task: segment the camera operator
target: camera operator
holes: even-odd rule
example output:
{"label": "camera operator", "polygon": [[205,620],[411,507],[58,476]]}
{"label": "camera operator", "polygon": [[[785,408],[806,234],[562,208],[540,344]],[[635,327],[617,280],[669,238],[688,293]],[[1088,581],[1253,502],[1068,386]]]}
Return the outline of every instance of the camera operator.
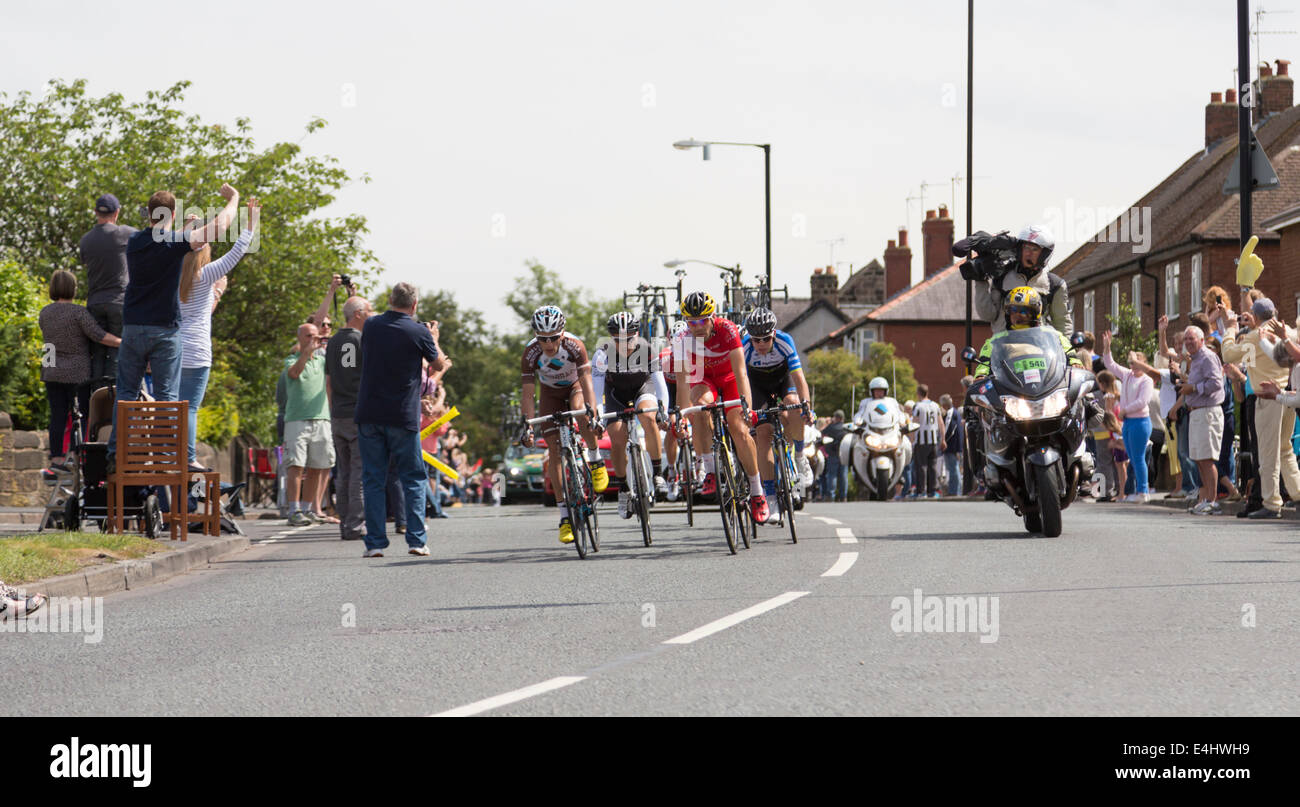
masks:
{"label": "camera operator", "polygon": [[952,246],[953,256],[968,259],[961,269],[962,278],[984,282],[987,286],[974,294],[975,316],[990,323],[997,323],[1002,317],[1003,302],[1010,291],[1019,287],[1033,288],[1043,301],[1043,320],[1068,338],[1073,333],[1073,324],[1068,302],[1068,293],[1065,279],[1046,271],[1054,246],[1054,240],[1049,231],[1039,225],[1027,225],[1015,238],[1007,231],[992,236],[982,230]]}

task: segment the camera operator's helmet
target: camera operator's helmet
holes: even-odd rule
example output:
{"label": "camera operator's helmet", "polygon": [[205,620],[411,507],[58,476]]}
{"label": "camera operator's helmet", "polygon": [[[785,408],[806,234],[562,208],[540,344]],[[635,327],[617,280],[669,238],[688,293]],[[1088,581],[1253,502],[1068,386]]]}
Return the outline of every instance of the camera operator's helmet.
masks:
{"label": "camera operator's helmet", "polygon": [[693,292],[685,297],[681,305],[681,313],[685,318],[697,319],[712,316],[716,310],[716,302],[712,296],[704,292]]}
{"label": "camera operator's helmet", "polygon": [[606,325],[608,333],[612,336],[617,336],[621,334],[638,333],[640,329],[640,322],[638,317],[633,313],[626,311],[622,311],[611,316],[607,321]]}
{"label": "camera operator's helmet", "polygon": [[869,383],[869,392],[878,389],[884,390],[887,394],[889,387],[889,383],[885,378],[878,376],[871,379]]}
{"label": "camera operator's helmet", "polygon": [[758,307],[751,312],[745,322],[745,327],[750,336],[764,337],[775,332],[777,322],[775,314],[766,307]]}
{"label": "camera operator's helmet", "polygon": [[[1022,329],[1037,326],[1041,324],[1043,305],[1041,297],[1036,290],[1026,285],[1012,289],[1007,295],[1004,310],[1006,325],[1007,329]],[[1028,316],[1031,320],[1027,325],[1011,325],[1011,317],[1012,313],[1020,313]]]}
{"label": "camera operator's helmet", "polygon": [[[1036,267],[1040,272],[1047,267],[1055,244],[1054,239],[1049,230],[1039,225],[1028,225],[1020,231],[1017,237],[1019,244],[1031,243],[1041,248]],[[1018,248],[1017,255],[1018,260],[1020,251]]]}
{"label": "camera operator's helmet", "polygon": [[531,322],[533,331],[540,334],[550,334],[562,332],[566,324],[565,314],[557,307],[553,305],[547,305],[539,308],[534,311]]}

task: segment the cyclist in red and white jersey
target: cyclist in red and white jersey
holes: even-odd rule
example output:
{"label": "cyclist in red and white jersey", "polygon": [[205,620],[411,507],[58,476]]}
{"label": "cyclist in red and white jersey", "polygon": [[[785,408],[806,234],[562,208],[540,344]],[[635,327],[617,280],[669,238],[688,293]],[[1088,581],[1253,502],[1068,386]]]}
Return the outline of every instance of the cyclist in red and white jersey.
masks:
{"label": "cyclist in red and white jersey", "polygon": [[[688,327],[688,333],[673,343],[679,407],[739,399],[744,400],[746,407],[753,407],[748,375],[745,370],[741,336],[738,327],[727,319],[715,316],[716,302],[708,293],[693,292],[682,301],[681,310]],[[768,518],[768,507],[758,472],[756,448],[739,406],[726,407],[726,419],[737,455],[749,481],[750,509],[755,521],[762,524]],[[716,460],[712,452],[712,421],[706,412],[696,412],[691,417],[694,447],[703,462],[705,475],[701,493],[708,496],[716,493]]]}
{"label": "cyclist in red and white jersey", "polygon": [[[534,312],[531,323],[536,337],[527,344],[521,360],[521,409],[525,420],[534,418],[534,394],[540,381],[540,417],[562,411],[586,408],[590,416],[595,414],[590,403],[597,402],[592,381],[591,366],[585,346],[579,338],[564,330],[567,318],[557,306],[543,306]],[[574,538],[567,505],[561,498],[563,470],[559,455],[559,442],[556,425],[543,426],[542,433],[546,438],[549,467],[560,513],[559,540],[570,544]],[[597,436],[591,417],[579,416],[576,422],[587,448],[586,452],[595,492],[602,493],[608,485],[608,473],[597,447]],[[535,440],[531,427],[526,427],[520,443],[530,448]]]}

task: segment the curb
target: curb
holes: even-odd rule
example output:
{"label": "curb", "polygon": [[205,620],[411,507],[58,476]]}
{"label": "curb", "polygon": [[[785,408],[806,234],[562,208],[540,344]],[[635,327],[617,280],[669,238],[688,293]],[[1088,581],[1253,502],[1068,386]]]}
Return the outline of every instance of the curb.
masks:
{"label": "curb", "polygon": [[78,572],[23,584],[22,589],[37,591],[50,597],[95,597],[128,590],[133,590],[164,580],[226,556],[248,549],[251,545],[248,536],[233,535],[216,538],[173,551],[161,553],[145,558],[120,561],[100,566],[94,566]]}
{"label": "curb", "polygon": [[[1147,506],[1154,506],[1173,510],[1182,511],[1185,515],[1188,505],[1184,500],[1153,499],[1147,502]],[[1234,517],[1244,506],[1244,502],[1220,502],[1223,509],[1223,516],[1229,516]],[[1288,504],[1284,504],[1281,512],[1283,517],[1276,521],[1295,521],[1300,520],[1300,513]]]}

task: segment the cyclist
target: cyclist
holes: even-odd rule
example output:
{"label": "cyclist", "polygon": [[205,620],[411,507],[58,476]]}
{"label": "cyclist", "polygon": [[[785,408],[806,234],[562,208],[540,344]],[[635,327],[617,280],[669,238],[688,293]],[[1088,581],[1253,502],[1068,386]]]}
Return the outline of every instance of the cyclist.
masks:
{"label": "cyclist", "polygon": [[[680,481],[677,474],[678,441],[674,415],[670,417],[670,423],[664,437],[667,464],[666,468],[669,478],[666,499],[671,502],[677,500],[680,494]],[[673,358],[673,340],[677,340],[687,329],[685,322],[677,319],[670,328],[669,342],[659,352],[660,368],[670,394],[675,393],[677,380]],[[665,410],[671,405],[671,396],[665,403]]]}
{"label": "cyclist", "polygon": [[[789,334],[776,329],[776,315],[764,306],[751,311],[745,322],[746,334],[742,340],[746,370],[754,398],[755,410],[776,405],[802,403],[805,407],[801,418],[799,412],[792,410],[782,413],[784,430],[793,446],[800,479],[799,486],[812,485],[812,471],[807,459],[803,454],[805,424],[812,425],[815,416],[808,404],[809,392],[795,344]],[[775,496],[774,466],[771,448],[774,429],[771,425],[756,420],[759,470],[763,478],[763,489],[770,509],[774,506]]]}
{"label": "cyclist", "polygon": [[[667,389],[660,367],[658,354],[646,340],[639,335],[640,323],[638,317],[630,312],[622,311],[610,317],[605,325],[614,344],[598,346],[592,357],[592,373],[595,398],[604,412],[613,413],[635,406],[646,440],[646,450],[651,458],[654,492],[656,496],[666,492],[666,485],[662,475],[662,441],[658,424],[658,403],[667,397]],[[611,440],[611,457],[614,471],[613,482],[618,488],[618,505],[620,518],[631,518],[627,481],[627,450],[628,430],[626,424],[611,420],[608,429]]]}
{"label": "cyclist", "polygon": [[[733,322],[715,315],[717,306],[710,294],[696,291],[686,296],[680,306],[689,330],[681,340],[674,343],[674,357],[677,375],[677,397],[680,407],[740,399],[748,409],[752,399],[739,330]],[[765,523],[769,510],[758,473],[756,447],[738,406],[729,406],[724,413],[737,455],[749,482],[751,515],[756,523]],[[701,490],[702,495],[711,496],[717,493],[716,460],[712,452],[713,429],[708,412],[697,412],[691,415],[694,446],[703,463],[705,474]]]}
{"label": "cyclist", "polygon": [[[596,401],[591,375],[591,366],[585,346],[579,338],[565,330],[566,317],[557,306],[548,305],[538,308],[532,315],[531,323],[535,336],[527,345],[521,359],[521,406],[525,421],[535,416],[534,393],[540,380],[540,417],[562,411],[586,408],[588,415],[577,418],[577,425],[587,447],[587,457],[595,493],[602,493],[608,485],[608,473],[598,451],[596,431],[599,427],[589,402]],[[559,439],[555,436],[558,426],[550,424],[543,428],[543,437],[551,433],[546,445],[550,472],[560,514],[559,541],[570,544],[574,538],[567,505],[561,498],[563,469],[559,454]],[[520,442],[530,448],[535,440],[532,428],[526,424]]]}

